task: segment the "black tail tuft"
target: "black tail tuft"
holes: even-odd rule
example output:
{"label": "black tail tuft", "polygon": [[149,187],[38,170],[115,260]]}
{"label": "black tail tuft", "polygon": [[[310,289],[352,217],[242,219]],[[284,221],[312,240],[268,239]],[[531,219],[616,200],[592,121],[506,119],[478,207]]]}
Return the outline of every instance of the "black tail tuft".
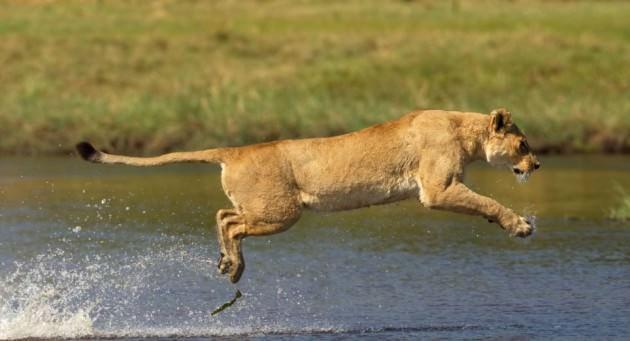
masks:
{"label": "black tail tuft", "polygon": [[84,160],[90,161],[94,161],[98,155],[99,152],[89,143],[87,142],[81,142],[76,145],[76,148],[80,155]]}

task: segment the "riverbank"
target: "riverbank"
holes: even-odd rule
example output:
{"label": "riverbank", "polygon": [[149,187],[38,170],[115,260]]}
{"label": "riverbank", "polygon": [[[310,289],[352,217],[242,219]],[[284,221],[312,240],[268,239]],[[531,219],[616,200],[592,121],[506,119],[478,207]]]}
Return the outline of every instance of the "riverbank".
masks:
{"label": "riverbank", "polygon": [[335,135],[399,116],[418,107],[488,112],[499,106],[508,106],[538,152],[630,152],[630,23],[630,3],[598,1],[539,2],[459,1],[445,2],[407,1],[353,1],[332,4],[322,1],[296,3],[292,1],[185,2],[7,1],[0,15],[0,62],[0,154],[67,154],[78,140],[89,140],[102,147],[120,152],[147,154],[267,141],[272,139]]}

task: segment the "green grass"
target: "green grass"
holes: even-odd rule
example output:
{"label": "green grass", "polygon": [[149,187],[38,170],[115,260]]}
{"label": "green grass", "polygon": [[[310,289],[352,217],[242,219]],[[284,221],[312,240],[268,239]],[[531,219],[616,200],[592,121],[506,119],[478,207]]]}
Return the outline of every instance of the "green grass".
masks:
{"label": "green grass", "polygon": [[614,208],[610,211],[609,217],[615,220],[626,221],[630,220],[630,193],[627,193],[621,186],[617,186],[617,191],[619,194],[620,201],[618,206]]}
{"label": "green grass", "polygon": [[15,1],[3,1],[0,22],[0,154],[57,154],[69,152],[77,141],[87,139],[99,146],[123,152],[149,153],[249,143],[281,138],[333,135],[396,117],[418,107],[488,112],[499,106],[509,107],[537,150],[566,152],[629,151],[630,143],[630,3],[618,1],[537,1],[402,1],[352,0],[343,2],[278,0],[240,1]]}

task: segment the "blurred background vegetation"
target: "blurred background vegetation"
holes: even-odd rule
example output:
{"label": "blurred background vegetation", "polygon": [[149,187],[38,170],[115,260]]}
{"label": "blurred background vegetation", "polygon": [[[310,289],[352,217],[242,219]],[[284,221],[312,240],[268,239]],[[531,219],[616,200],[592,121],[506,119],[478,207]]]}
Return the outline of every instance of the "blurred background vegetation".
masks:
{"label": "blurred background vegetation", "polygon": [[119,152],[146,154],[258,142],[281,138],[326,136],[354,130],[401,115],[418,107],[486,112],[506,105],[539,152],[630,152],[630,2],[615,1],[418,1],[350,0],[341,2],[284,0],[246,1],[58,1],[4,0],[0,6],[0,154],[68,154],[79,140],[90,140],[100,147]]}

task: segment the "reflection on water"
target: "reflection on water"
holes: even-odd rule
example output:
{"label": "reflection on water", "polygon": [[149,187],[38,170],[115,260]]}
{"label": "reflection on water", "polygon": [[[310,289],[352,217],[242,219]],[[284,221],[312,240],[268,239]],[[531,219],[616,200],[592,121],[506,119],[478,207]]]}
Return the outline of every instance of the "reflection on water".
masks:
{"label": "reflection on water", "polygon": [[468,185],[523,213],[537,216],[538,232],[532,239],[521,241],[508,238],[503,231],[483,219],[423,209],[413,201],[346,212],[322,214],[308,213],[290,231],[274,236],[245,240],[246,273],[237,287],[245,294],[239,302],[214,318],[210,312],[233,296],[236,288],[215,272],[217,248],[214,238],[214,211],[229,206],[220,189],[217,167],[202,165],[183,165],[147,169],[87,164],[74,159],[2,159],[0,170],[0,338],[106,336],[111,337],[249,335],[291,335],[307,338],[316,333],[320,338],[353,337],[395,338],[556,337],[580,336],[602,338],[630,335],[630,225],[605,219],[617,201],[614,186],[630,187],[629,157],[597,157],[543,158],[543,168],[525,184],[518,184],[509,172],[474,165],[467,176]]}

